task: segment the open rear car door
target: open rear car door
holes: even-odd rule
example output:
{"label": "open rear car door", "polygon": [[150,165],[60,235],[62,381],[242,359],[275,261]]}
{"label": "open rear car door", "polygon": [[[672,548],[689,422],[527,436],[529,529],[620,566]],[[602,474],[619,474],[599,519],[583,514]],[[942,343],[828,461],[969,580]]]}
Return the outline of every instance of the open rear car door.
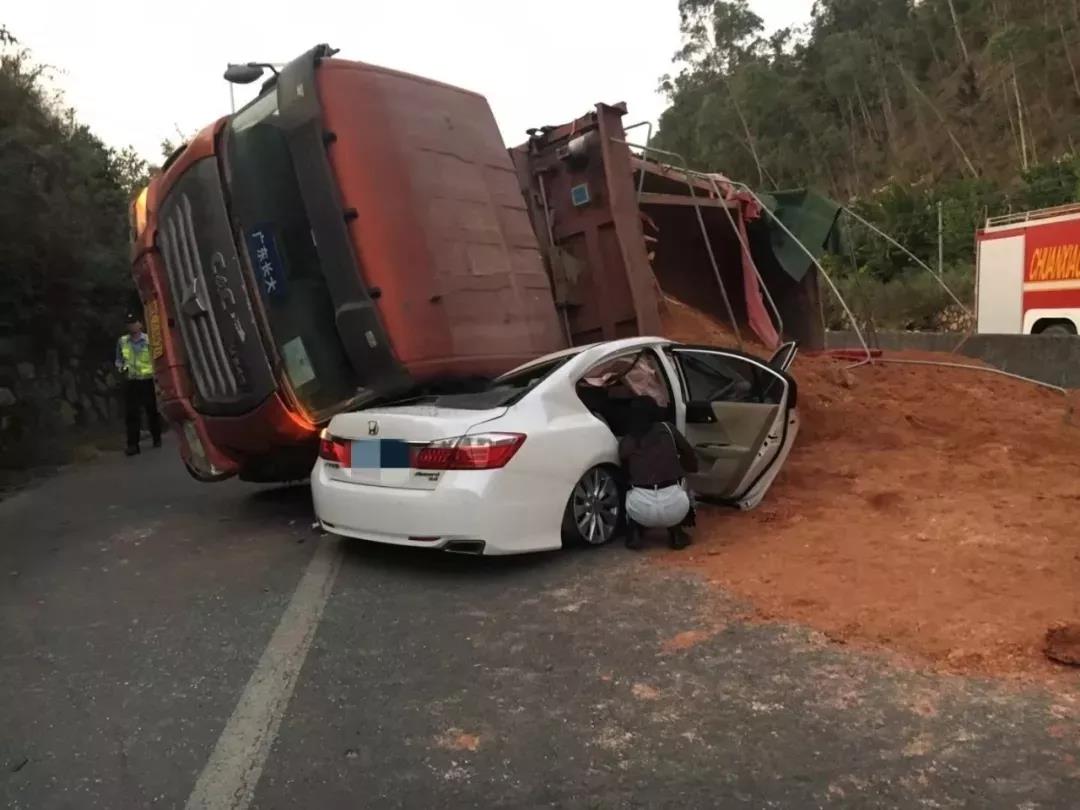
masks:
{"label": "open rear car door", "polygon": [[686,409],[684,433],[698,455],[699,472],[688,477],[691,489],[704,499],[729,503],[748,511],[759,504],[787,457],[798,431],[799,421],[796,408],[797,388],[795,381],[783,370],[794,356],[794,343],[780,361],[781,369],[739,352],[710,348],[672,347],[669,352],[679,371]]}

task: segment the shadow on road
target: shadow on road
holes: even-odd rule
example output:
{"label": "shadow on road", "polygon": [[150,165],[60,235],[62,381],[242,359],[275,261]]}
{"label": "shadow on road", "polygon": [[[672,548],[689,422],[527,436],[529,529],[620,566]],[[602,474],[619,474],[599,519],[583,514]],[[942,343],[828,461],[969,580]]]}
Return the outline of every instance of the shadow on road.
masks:
{"label": "shadow on road", "polygon": [[[396,546],[342,537],[344,553],[343,566],[355,566],[384,571],[388,576],[408,572],[427,580],[474,578],[481,579],[525,577],[536,571],[560,565],[572,567],[602,563],[599,557],[608,554],[611,549],[574,546],[558,551],[510,556],[476,556],[450,553],[432,549]],[[265,487],[252,492],[241,502],[240,509],[246,517],[256,520],[283,520],[310,525],[315,521],[309,485],[304,482],[290,485]]]}
{"label": "shadow on road", "polygon": [[455,579],[481,579],[486,581],[495,578],[511,579],[528,576],[539,570],[562,564],[566,565],[580,555],[567,555],[559,551],[502,557],[472,556],[444,552],[439,550],[396,546],[343,538],[344,550],[343,568],[360,567],[384,571],[389,575],[411,574],[420,579],[432,580]]}
{"label": "shadow on road", "polygon": [[252,492],[242,499],[241,509],[251,517],[268,518],[286,517],[292,519],[303,518],[310,523],[315,521],[310,488],[307,482],[261,488]]}

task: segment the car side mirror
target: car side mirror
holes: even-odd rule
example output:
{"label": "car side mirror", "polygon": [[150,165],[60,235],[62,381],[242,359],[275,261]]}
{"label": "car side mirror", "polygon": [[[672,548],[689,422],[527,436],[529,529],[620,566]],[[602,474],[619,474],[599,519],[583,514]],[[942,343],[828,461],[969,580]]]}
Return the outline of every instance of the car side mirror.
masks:
{"label": "car side mirror", "polygon": [[688,402],[686,408],[686,419],[687,423],[700,424],[716,423],[716,417],[711,405],[707,402]]}

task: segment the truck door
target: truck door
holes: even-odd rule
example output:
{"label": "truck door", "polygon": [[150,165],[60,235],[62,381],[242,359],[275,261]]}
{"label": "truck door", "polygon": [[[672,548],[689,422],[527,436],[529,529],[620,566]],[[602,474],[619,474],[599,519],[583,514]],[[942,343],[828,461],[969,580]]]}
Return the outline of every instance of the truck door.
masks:
{"label": "truck door", "polygon": [[691,488],[701,497],[731,503],[745,509],[753,508],[761,500],[786,457],[797,432],[798,420],[795,411],[795,382],[787,374],[751,357],[723,350],[674,347],[669,352],[681,376],[681,394],[685,402],[685,435],[697,453],[700,467],[699,472],[688,477]]}
{"label": "truck door", "polygon": [[992,234],[980,234],[978,244],[977,285],[977,331],[982,334],[1019,334],[1023,332],[1023,305],[1026,234],[1022,232],[1018,235],[999,237]]}

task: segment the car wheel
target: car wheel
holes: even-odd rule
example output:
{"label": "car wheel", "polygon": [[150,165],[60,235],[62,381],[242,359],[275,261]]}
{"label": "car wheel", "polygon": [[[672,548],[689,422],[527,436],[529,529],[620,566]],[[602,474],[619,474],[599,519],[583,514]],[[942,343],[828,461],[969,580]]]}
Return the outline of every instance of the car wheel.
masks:
{"label": "car wheel", "polygon": [[610,542],[618,532],[623,520],[624,499],[621,486],[614,469],[598,465],[586,472],[574,487],[564,513],[563,526],[564,539],[589,546],[599,546]]}

